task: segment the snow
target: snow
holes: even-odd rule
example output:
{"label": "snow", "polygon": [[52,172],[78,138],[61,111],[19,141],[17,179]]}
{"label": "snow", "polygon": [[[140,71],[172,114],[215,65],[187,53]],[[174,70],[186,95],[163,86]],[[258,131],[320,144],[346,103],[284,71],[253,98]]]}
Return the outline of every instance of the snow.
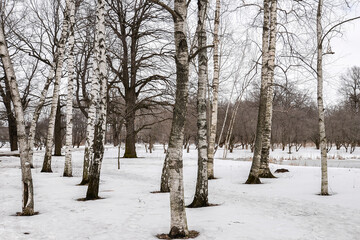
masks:
{"label": "snow", "polygon": [[[0,157],[0,239],[111,239],[156,239],[155,234],[168,233],[170,224],[169,197],[168,193],[154,194],[150,192],[159,190],[161,170],[164,157],[162,146],[158,146],[152,154],[146,153],[143,146],[137,146],[139,159],[121,159],[121,169],[117,170],[117,149],[108,147],[105,153],[101,176],[100,195],[103,199],[85,202],[76,200],[85,197],[87,187],[76,185],[81,181],[83,154],[82,148],[73,153],[74,178],[63,178],[64,157],[53,157],[52,165],[53,173],[40,173],[44,152],[35,152],[35,167],[33,173],[35,192],[35,209],[40,214],[30,217],[19,217],[14,214],[21,210],[21,178],[18,157]],[[197,209],[186,209],[189,229],[200,231],[200,236],[196,239],[243,240],[261,239],[282,240],[308,239],[344,240],[359,239],[360,233],[360,169],[354,168],[329,167],[329,181],[331,196],[319,196],[320,184],[320,167],[300,166],[300,164],[285,166],[271,163],[271,169],[286,168],[291,172],[276,175],[278,179],[262,179],[263,185],[244,185],[251,163],[246,159],[252,154],[244,150],[237,150],[228,155],[228,160],[221,159],[222,152],[218,151],[215,163],[215,174],[218,179],[209,181],[209,202],[220,206]],[[193,147],[189,153],[184,152],[184,166],[185,198],[187,205],[191,202],[194,194],[196,177],[197,153]],[[314,153],[310,160],[316,164],[319,153],[312,149],[302,149],[302,160]],[[341,157],[350,167],[352,162],[357,163],[356,159]],[[283,157],[279,151],[271,154],[279,160]]]}

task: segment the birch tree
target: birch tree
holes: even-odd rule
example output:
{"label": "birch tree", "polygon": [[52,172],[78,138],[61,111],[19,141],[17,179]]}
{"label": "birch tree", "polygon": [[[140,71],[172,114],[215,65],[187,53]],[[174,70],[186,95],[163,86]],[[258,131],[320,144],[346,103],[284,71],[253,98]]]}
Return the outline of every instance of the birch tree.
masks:
{"label": "birch tree", "polygon": [[58,102],[60,88],[60,84],[63,64],[65,52],[65,46],[68,35],[69,25],[69,21],[70,13],[69,15],[70,8],[69,3],[67,0],[66,5],[64,12],[64,17],[61,35],[61,37],[57,47],[57,55],[55,56],[56,62],[54,87],[51,105],[51,109],[49,119],[49,123],[46,141],[45,154],[42,168],[41,172],[52,172],[51,165],[52,150],[54,133],[54,127],[56,114],[56,110]]}
{"label": "birch tree", "polygon": [[[4,21],[0,21],[0,55],[2,63],[3,64],[6,76],[6,80],[10,87],[11,94],[12,100],[14,107],[16,119],[17,129],[17,135],[19,144],[20,158],[21,169],[22,179],[23,197],[22,202],[22,211],[20,215],[29,216],[34,214],[34,193],[32,177],[31,170],[31,163],[29,157],[29,148],[26,135],[24,113],[22,108],[21,99],[19,92],[18,86],[13,65],[11,61],[5,37],[3,22]],[[4,12],[4,6],[2,1],[0,6],[1,16],[3,16]]]}
{"label": "birch tree", "polygon": [[215,179],[214,172],[214,164],[215,144],[217,128],[218,103],[219,76],[220,72],[219,63],[219,34],[220,16],[220,12],[221,4],[220,0],[216,0],[216,6],[214,23],[213,46],[214,44],[213,63],[214,73],[212,85],[212,93],[211,112],[209,137],[208,148],[208,164],[207,168],[208,174],[208,179]]}
{"label": "birch tree", "polygon": [[208,0],[198,0],[198,25],[197,29],[198,49],[198,80],[197,103],[197,122],[198,130],[197,128],[198,147],[198,165],[197,182],[196,186],[195,195],[193,201],[188,207],[203,207],[208,206],[208,180],[207,169],[208,159],[207,132],[207,117],[206,94],[206,89],[208,73],[208,61],[207,52],[206,45],[207,47],[206,24],[206,19],[208,4]]}
{"label": "birch tree", "polygon": [[316,22],[317,44],[317,93],[318,115],[319,130],[320,140],[321,162],[321,195],[329,195],[328,190],[328,181],[327,160],[327,143],[325,129],[325,118],[323,98],[323,72],[322,67],[323,61],[322,30],[323,32],[322,25],[322,18],[323,0],[319,0],[318,3]]}
{"label": "birch tree", "polygon": [[[325,127],[325,114],[323,96],[323,59],[324,55],[335,54],[331,49],[329,42],[328,43],[328,47],[324,52],[323,45],[325,40],[330,41],[331,37],[334,37],[330,34],[336,32],[336,29],[342,25],[349,22],[360,19],[360,15],[355,17],[346,19],[341,18],[335,15],[338,19],[337,19],[337,23],[327,23],[325,28],[323,25],[323,15],[324,1],[322,0],[317,1],[316,20],[316,68],[313,64],[312,59],[310,60],[305,59],[299,52],[294,56],[298,59],[308,68],[310,72],[315,73],[315,77],[317,80],[317,95],[318,117],[318,132],[317,136],[319,140],[321,159],[321,195],[329,195],[328,186],[327,156],[327,143]],[[335,6],[338,7],[344,7],[340,4]],[[331,1],[330,6],[334,7],[333,3]],[[340,18],[342,20],[338,20]]]}
{"label": "birch tree", "polygon": [[[272,94],[272,83],[273,79],[270,74],[274,71],[275,63],[276,27],[276,18],[277,0],[264,0],[264,18],[262,38],[262,63],[261,76],[260,99],[257,124],[255,144],[252,164],[251,168],[246,184],[257,184],[261,183],[259,178],[260,170],[260,162],[264,136],[266,122],[271,125],[270,118],[271,120],[271,114],[267,114],[268,99],[269,94]],[[272,110],[268,108],[268,111]]]}
{"label": "birch tree", "polygon": [[96,7],[96,17],[97,21],[96,26],[96,30],[94,54],[96,63],[96,66],[94,74],[98,81],[100,86],[100,93],[99,102],[96,120],[95,125],[94,140],[94,144],[93,148],[94,154],[93,158],[91,162],[89,173],[89,183],[86,196],[86,200],[98,199],[101,166],[103,158],[104,152],[105,135],[106,127],[107,96],[107,67],[106,63],[105,26],[105,7],[104,0],[98,0]]}
{"label": "birch tree", "polygon": [[277,21],[277,10],[276,6],[278,1],[272,1],[271,6],[270,12],[269,47],[269,63],[272,63],[274,65],[268,67],[268,81],[269,81],[266,94],[266,108],[264,124],[261,153],[260,162],[259,176],[262,178],[275,178],[271,172],[269,168],[269,159],[270,147],[271,135],[272,123],[273,105],[274,85],[273,87],[274,78],[275,56],[276,45]]}
{"label": "birch tree", "polygon": [[188,97],[189,77],[189,50],[188,50],[186,22],[187,16],[187,1],[183,0],[174,0],[174,9],[157,0],[150,0],[153,2],[161,6],[165,9],[172,15],[174,22],[175,54],[176,72],[176,93],[171,130],[170,135],[168,149],[168,160],[170,180],[170,201],[171,223],[169,235],[170,238],[182,238],[187,237],[189,233],[187,223],[184,196],[183,173],[183,161],[182,157],[183,151],[182,146],[184,138],[184,130],[186,115],[186,109]]}
{"label": "birch tree", "polygon": [[161,179],[160,188],[160,192],[166,193],[164,192],[170,192],[169,181],[170,181],[169,164],[168,157],[168,153],[166,150],[166,156],[163,165]]}
{"label": "birch tree", "polygon": [[96,115],[96,111],[99,107],[100,89],[100,84],[98,78],[95,71],[98,67],[97,66],[97,62],[95,53],[96,53],[95,49],[97,46],[97,39],[98,35],[95,33],[94,53],[93,58],[94,58],[93,63],[93,73],[91,83],[91,91],[89,95],[89,106],[87,115],[87,119],[86,136],[84,154],[83,169],[82,180],[80,185],[86,185],[89,181],[89,177],[90,163],[93,157],[95,127]]}
{"label": "birch tree", "polygon": [[53,79],[53,69],[52,66],[50,71],[49,76],[46,81],[45,85],[41,93],[40,98],[34,111],[32,119],[30,126],[28,139],[29,143],[29,155],[32,168],[33,166],[33,152],[35,140],[36,125],[38,121],[41,111],[42,108],[45,102],[46,96],[47,96],[48,90]]}
{"label": "birch tree", "polygon": [[75,76],[74,67],[74,44],[75,40],[74,36],[75,16],[75,0],[67,0],[67,4],[69,7],[69,31],[68,46],[69,50],[68,63],[68,83],[67,94],[66,117],[66,132],[65,163],[63,176],[72,177],[72,149],[73,143],[72,139],[73,139],[72,131],[73,127],[72,123],[73,109],[73,84]]}
{"label": "birch tree", "polygon": [[[91,84],[90,101],[88,113],[86,132],[85,148],[84,153],[83,171],[82,180],[80,184],[81,185],[86,185],[89,181],[89,173],[90,163],[93,156],[93,147],[95,129],[96,109],[98,106],[100,86],[96,76],[93,73]],[[96,69],[96,61],[93,61],[93,68]]]}

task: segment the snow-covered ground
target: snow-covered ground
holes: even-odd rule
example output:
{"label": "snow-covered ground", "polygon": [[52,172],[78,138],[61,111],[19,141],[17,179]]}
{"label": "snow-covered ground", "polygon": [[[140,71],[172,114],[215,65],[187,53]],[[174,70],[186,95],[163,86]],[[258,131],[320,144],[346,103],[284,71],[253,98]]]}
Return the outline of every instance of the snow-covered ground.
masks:
{"label": "snow-covered ground", "polygon": [[[38,151],[35,155],[35,168],[33,172],[35,191],[35,210],[39,211],[39,215],[28,217],[13,216],[16,212],[21,210],[21,179],[18,157],[0,157],[0,240],[25,239],[125,239],[156,239],[155,234],[169,232],[170,216],[168,194],[154,194],[150,192],[158,190],[164,154],[160,145],[152,154],[146,153],[143,146],[138,146],[139,159],[121,159],[121,169],[117,170],[117,149],[111,147],[106,150],[102,170],[100,192],[101,200],[83,202],[76,200],[85,196],[87,186],[77,186],[81,179],[83,153],[80,148],[73,153],[74,178],[62,178],[64,157],[53,157],[53,174],[40,173],[43,153]],[[251,152],[236,150],[231,154],[227,155],[228,160],[215,159],[215,174],[218,179],[209,182],[209,202],[220,206],[197,209],[186,209],[189,229],[200,231],[200,236],[196,239],[243,240],[260,239],[293,240],[297,239],[312,240],[353,240],[360,239],[360,169],[355,168],[339,168],[335,166],[329,169],[329,180],[331,196],[324,197],[318,195],[320,188],[320,167],[300,166],[296,164],[285,166],[271,164],[271,170],[283,167],[290,169],[289,173],[277,174],[278,179],[263,179],[262,185],[244,185],[251,163],[251,161],[238,161],[251,157]],[[192,148],[190,153],[184,153],[185,200],[188,205],[191,201],[195,190],[197,155],[196,150]],[[316,151],[305,149],[301,158],[306,160],[306,155],[315,164],[319,155]],[[340,161],[348,161],[349,167],[357,164],[357,159],[347,158],[344,153]],[[271,154],[274,159],[278,157],[284,164],[286,157],[282,158],[281,153],[276,151]],[[217,157],[223,155],[219,150]],[[299,154],[296,161],[300,158],[300,152],[292,155]],[[352,156],[360,156],[355,152]]]}
{"label": "snow-covered ground", "polygon": [[[282,165],[303,166],[320,166],[320,151],[313,147],[306,148],[301,148],[297,153],[294,148],[291,154],[289,154],[287,147],[284,152],[280,149],[274,149],[274,151],[270,151],[270,162]],[[344,148],[337,150],[333,147],[328,154],[328,167],[355,168],[360,168],[360,148],[356,148],[356,150],[352,153],[350,153],[350,149],[347,153]],[[237,148],[235,148],[233,153],[227,153],[225,160],[230,160],[251,161],[253,154],[250,150],[244,150]],[[223,150],[221,149],[216,154],[217,159],[223,159]]]}

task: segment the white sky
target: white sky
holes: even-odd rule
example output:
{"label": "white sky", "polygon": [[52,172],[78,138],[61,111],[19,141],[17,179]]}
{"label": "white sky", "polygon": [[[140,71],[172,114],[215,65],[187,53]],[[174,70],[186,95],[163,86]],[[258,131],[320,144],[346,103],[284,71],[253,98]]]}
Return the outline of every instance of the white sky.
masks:
{"label": "white sky", "polygon": [[333,39],[331,43],[332,50],[336,53],[332,57],[332,62],[325,67],[325,71],[328,73],[329,79],[326,79],[325,89],[324,93],[327,104],[334,104],[339,98],[337,90],[341,85],[339,81],[339,77],[342,73],[346,72],[346,69],[356,65],[356,66],[360,66],[360,20],[357,20],[352,23],[349,23],[343,26],[343,31],[344,35],[340,38]]}

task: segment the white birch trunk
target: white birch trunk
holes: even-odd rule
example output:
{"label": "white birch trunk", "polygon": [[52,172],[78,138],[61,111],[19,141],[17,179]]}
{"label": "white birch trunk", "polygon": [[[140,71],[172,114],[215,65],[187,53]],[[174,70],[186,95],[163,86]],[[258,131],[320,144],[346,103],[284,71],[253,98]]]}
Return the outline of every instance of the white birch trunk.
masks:
{"label": "white birch trunk", "polygon": [[52,172],[51,166],[52,148],[53,144],[54,128],[56,114],[56,110],[58,103],[62,70],[65,52],[65,46],[68,34],[69,24],[69,10],[70,8],[67,1],[66,6],[64,13],[64,17],[61,35],[59,43],[57,47],[55,59],[56,61],[55,79],[51,107],[51,109],[49,118],[49,122],[46,141],[45,152],[44,160],[43,165],[41,172]]}
{"label": "white birch trunk", "polygon": [[66,133],[65,156],[65,163],[63,176],[72,177],[72,147],[73,149],[72,140],[73,136],[72,134],[73,122],[72,124],[73,108],[73,83],[75,78],[74,63],[74,41],[75,41],[74,37],[75,15],[75,0],[67,0],[67,4],[69,7],[69,33],[68,46],[69,50],[68,55],[68,84],[67,93],[66,116]]}
{"label": "white birch trunk", "polygon": [[269,159],[271,136],[272,115],[273,111],[273,101],[274,89],[273,85],[274,79],[275,57],[276,47],[277,19],[277,0],[271,0],[270,15],[270,29],[269,50],[268,79],[269,83],[268,84],[266,105],[266,109],[263,134],[261,155],[260,164],[259,176],[265,178],[276,178],[272,174],[269,168]]}
{"label": "white birch trunk", "polygon": [[95,71],[94,75],[98,80],[100,87],[100,100],[98,112],[98,116],[96,117],[96,121],[94,139],[94,156],[90,166],[89,177],[89,184],[86,196],[86,200],[94,199],[98,198],[99,187],[101,166],[103,158],[105,141],[106,123],[107,101],[107,73],[106,56],[105,33],[105,7],[104,0],[98,0],[97,2],[96,15],[97,19],[96,28],[96,44],[94,49],[95,53],[95,61],[97,62]]}
{"label": "white birch trunk", "polygon": [[182,156],[183,152],[182,146],[184,137],[184,130],[186,115],[186,109],[188,97],[189,79],[189,56],[187,40],[187,27],[186,23],[187,15],[187,0],[174,0],[174,12],[180,16],[174,17],[175,50],[176,50],[175,58],[176,66],[176,95],[173,116],[168,148],[170,184],[170,200],[171,222],[169,236],[172,238],[186,237],[189,233],[187,223],[184,194],[183,173],[183,160]]}
{"label": "white birch trunk", "polygon": [[318,4],[317,15],[317,94],[318,106],[319,128],[320,141],[321,159],[321,195],[328,195],[328,184],[327,163],[327,145],[325,129],[325,117],[323,99],[323,79],[322,60],[323,56],[322,35],[322,16],[323,0],[319,0]]}
{"label": "white birch trunk", "polygon": [[54,75],[54,69],[52,65],[51,67],[48,78],[47,79],[44,87],[40,95],[40,98],[38,103],[33,114],[33,117],[30,126],[28,139],[29,145],[29,156],[31,164],[31,167],[33,167],[33,152],[35,141],[36,127],[39,117],[41,113],[41,110],[45,102],[49,87],[53,79]]}
{"label": "white birch trunk", "polygon": [[197,34],[198,40],[198,49],[200,50],[198,54],[198,80],[197,103],[197,117],[198,157],[198,165],[197,182],[196,186],[195,195],[193,201],[188,207],[203,207],[208,206],[208,180],[207,171],[208,157],[207,132],[207,113],[206,94],[206,90],[208,74],[208,59],[206,47],[207,43],[206,28],[206,19],[208,3],[208,0],[198,0],[198,30]]}
{"label": "white birch trunk", "polygon": [[164,162],[162,170],[161,180],[160,187],[160,192],[170,192],[169,182],[170,180],[169,166],[168,159],[168,152],[166,152],[166,156]]}
{"label": "white birch trunk", "polygon": [[[222,136],[224,132],[226,123],[229,113],[230,106],[233,93],[236,85],[235,82],[234,82],[230,96],[226,109],[225,113],[225,117],[223,121],[222,127],[220,133],[217,144],[217,147],[215,149],[214,153],[215,153],[221,142]],[[227,146],[224,146],[224,152],[226,147]]]}
{"label": "white birch trunk", "polygon": [[270,0],[264,0],[264,19],[262,41],[262,59],[261,82],[260,97],[256,135],[254,151],[252,164],[251,168],[246,184],[257,184],[261,183],[259,178],[260,160],[261,155],[262,143],[264,124],[265,119],[266,107],[267,93],[269,85],[268,73],[269,67],[269,55],[268,51],[269,45],[269,38],[270,16],[270,5],[269,7]]}
{"label": "white birch trunk", "polygon": [[216,8],[215,13],[213,41],[214,49],[213,62],[214,73],[212,85],[212,93],[213,99],[212,97],[210,124],[210,132],[208,139],[209,139],[208,148],[208,164],[207,168],[208,174],[208,179],[215,179],[214,172],[214,164],[215,144],[217,128],[218,103],[219,76],[220,72],[219,63],[219,36],[220,14],[220,10],[221,4],[220,0],[216,0]]}
{"label": "white birch trunk", "polygon": [[95,46],[94,50],[93,63],[93,74],[91,83],[90,102],[88,112],[87,124],[86,135],[84,155],[83,170],[82,180],[80,185],[84,185],[88,184],[89,180],[90,163],[93,157],[94,137],[95,131],[96,111],[99,107],[100,91],[100,84],[97,77],[95,69],[99,68],[98,67],[97,60],[97,52],[95,51],[98,47],[97,34],[95,36]]}
{"label": "white birch trunk", "polygon": [[10,86],[10,90],[15,112],[17,128],[17,135],[19,144],[20,158],[23,190],[22,209],[21,215],[29,216],[34,214],[33,184],[31,170],[31,163],[29,157],[29,149],[28,142],[26,136],[24,113],[22,108],[21,99],[19,92],[18,85],[16,79],[15,73],[10,57],[5,38],[4,27],[1,20],[0,23],[0,55],[4,68],[6,75],[6,80]]}
{"label": "white birch trunk", "polygon": [[235,103],[235,107],[232,113],[232,114],[229,125],[227,133],[225,140],[223,156],[223,158],[225,158],[227,157],[227,153],[229,149],[230,142],[236,117],[237,113],[239,107],[241,102],[242,94],[237,98],[237,100]]}

